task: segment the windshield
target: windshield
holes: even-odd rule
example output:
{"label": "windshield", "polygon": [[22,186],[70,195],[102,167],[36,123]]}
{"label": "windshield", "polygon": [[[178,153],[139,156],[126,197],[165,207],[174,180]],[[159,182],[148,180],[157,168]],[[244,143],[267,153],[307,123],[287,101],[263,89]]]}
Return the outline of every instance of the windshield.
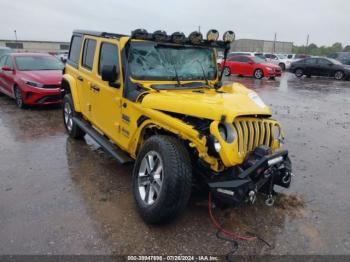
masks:
{"label": "windshield", "polygon": [[262,57],[256,56],[254,57],[252,57],[252,59],[255,63],[260,64],[265,64],[268,62],[266,60],[261,58]]}
{"label": "windshield", "polygon": [[28,71],[47,70],[61,70],[65,67],[64,66],[60,61],[53,57],[49,56],[17,56],[16,58],[15,56],[16,63],[18,70],[23,71]]}
{"label": "windshield", "polygon": [[14,52],[10,49],[0,49],[0,56],[1,56],[5,54],[11,53]]}
{"label": "windshield", "polygon": [[212,80],[216,78],[216,63],[214,59],[214,49],[188,46],[176,46],[172,45],[158,44],[151,42],[135,42],[131,44],[128,58],[128,62],[130,66],[131,75],[134,79],[147,80],[177,80],[176,72],[179,80],[205,80],[205,78]]}

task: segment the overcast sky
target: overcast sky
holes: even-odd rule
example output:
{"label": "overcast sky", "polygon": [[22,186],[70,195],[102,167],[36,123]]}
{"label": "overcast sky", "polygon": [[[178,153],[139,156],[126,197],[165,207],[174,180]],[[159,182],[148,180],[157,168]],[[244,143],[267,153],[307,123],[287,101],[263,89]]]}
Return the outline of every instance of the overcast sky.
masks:
{"label": "overcast sky", "polygon": [[229,29],[235,30],[237,38],[273,39],[276,31],[278,40],[285,41],[291,41],[298,45],[305,44],[308,32],[310,35],[310,42],[320,45],[330,45],[338,41],[350,46],[350,0],[222,0],[123,0],[99,0],[95,1],[77,0],[0,0],[0,39],[14,39],[14,30],[17,30],[18,40],[36,40],[69,41],[72,29],[84,29],[106,31],[128,34],[135,28],[144,28],[151,32],[157,29],[162,29],[168,32],[181,31],[188,33],[201,27],[202,33],[212,28],[218,29],[221,33]]}

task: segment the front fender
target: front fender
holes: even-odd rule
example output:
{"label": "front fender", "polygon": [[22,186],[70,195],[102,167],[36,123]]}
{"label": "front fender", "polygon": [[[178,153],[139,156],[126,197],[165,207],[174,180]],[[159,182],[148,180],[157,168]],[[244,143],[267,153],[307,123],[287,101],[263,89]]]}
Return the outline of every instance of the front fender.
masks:
{"label": "front fender", "polygon": [[66,74],[63,75],[62,86],[65,89],[69,88],[68,89],[70,90],[65,90],[67,94],[67,92],[71,93],[74,105],[74,108],[76,112],[81,112],[80,102],[79,100],[78,91],[77,87],[78,88],[76,80],[70,75]]}

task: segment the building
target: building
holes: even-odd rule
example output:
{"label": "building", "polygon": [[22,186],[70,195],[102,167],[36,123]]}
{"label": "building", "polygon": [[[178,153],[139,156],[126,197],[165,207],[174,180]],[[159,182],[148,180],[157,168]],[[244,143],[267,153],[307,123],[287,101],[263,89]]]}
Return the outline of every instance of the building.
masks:
{"label": "building", "polygon": [[265,40],[243,39],[239,39],[234,41],[231,45],[231,51],[233,52],[237,51],[246,52],[254,52],[275,53],[290,53],[292,52],[293,42],[286,42]]}
{"label": "building", "polygon": [[43,41],[35,41],[23,40],[19,41],[11,40],[0,40],[0,46],[3,46],[11,48],[19,52],[43,52],[58,53],[68,51],[70,43],[69,42],[65,42]]}

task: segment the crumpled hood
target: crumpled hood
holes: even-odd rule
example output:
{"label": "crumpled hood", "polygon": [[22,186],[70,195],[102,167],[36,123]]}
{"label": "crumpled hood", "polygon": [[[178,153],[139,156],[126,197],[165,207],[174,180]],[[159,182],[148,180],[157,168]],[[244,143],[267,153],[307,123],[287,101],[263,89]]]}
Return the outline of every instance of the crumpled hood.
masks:
{"label": "crumpled hood", "polygon": [[254,91],[250,90],[239,84],[232,84],[221,88],[219,93],[212,89],[201,89],[201,92],[197,92],[193,90],[163,90],[159,92],[150,93],[143,98],[142,103],[143,107],[164,111],[176,113],[214,120],[220,120],[223,114],[225,115],[228,122],[232,122],[235,117],[242,115],[271,115],[271,111]]}

